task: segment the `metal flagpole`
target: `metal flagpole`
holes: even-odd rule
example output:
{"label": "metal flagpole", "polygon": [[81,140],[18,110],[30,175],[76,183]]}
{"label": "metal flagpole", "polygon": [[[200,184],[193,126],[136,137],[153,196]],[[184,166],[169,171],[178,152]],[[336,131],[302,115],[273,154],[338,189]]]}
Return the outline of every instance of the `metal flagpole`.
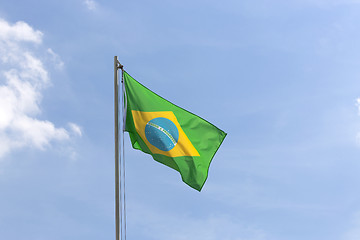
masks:
{"label": "metal flagpole", "polygon": [[[125,189],[125,170],[124,147],[124,133],[125,127],[124,108],[124,100],[123,77],[123,67],[118,60],[117,55],[114,58],[114,99],[115,131],[115,214],[116,236],[116,240],[122,239],[126,240],[126,212]],[[122,89],[119,100],[119,85],[118,70],[121,69],[121,79]],[[119,112],[119,101],[121,104],[121,108],[122,112]],[[119,117],[120,115],[123,119],[119,125]],[[119,142],[120,133],[119,128],[121,126],[121,138]],[[121,144],[122,148],[121,155],[119,149]]]}
{"label": "metal flagpole", "polygon": [[121,208],[121,228],[123,233],[124,239],[125,240],[126,240],[126,209],[125,180],[126,179],[125,172],[125,152],[124,141],[126,114],[126,110],[123,108],[126,108],[124,80],[124,71],[123,67],[124,66],[119,63],[119,67],[121,70],[121,94],[120,98],[121,108],[121,115],[122,119],[121,124],[121,147],[122,145],[120,156],[120,202],[122,203]]}
{"label": "metal flagpole", "polygon": [[119,110],[118,101],[119,97],[118,92],[118,60],[116,55],[114,58],[114,101],[115,131],[115,220],[116,236],[116,240],[120,240],[120,218],[119,189],[119,136]]}

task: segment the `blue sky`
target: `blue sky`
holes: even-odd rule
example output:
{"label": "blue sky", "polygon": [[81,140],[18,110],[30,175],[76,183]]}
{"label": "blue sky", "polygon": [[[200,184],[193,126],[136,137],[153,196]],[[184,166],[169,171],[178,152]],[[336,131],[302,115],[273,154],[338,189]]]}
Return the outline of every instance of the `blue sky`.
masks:
{"label": "blue sky", "polygon": [[246,240],[358,240],[360,236],[360,160],[360,44],[360,0],[258,1],[98,1],[94,0],[34,1],[5,1],[0,2],[0,237],[7,240],[114,239],[113,57],[117,55],[129,74],[156,93],[211,122],[229,134],[212,162],[208,179],[200,194],[182,182],[178,173],[152,160],[151,156],[132,149],[127,134],[125,139],[128,231],[128,239],[181,240],[203,239]]}

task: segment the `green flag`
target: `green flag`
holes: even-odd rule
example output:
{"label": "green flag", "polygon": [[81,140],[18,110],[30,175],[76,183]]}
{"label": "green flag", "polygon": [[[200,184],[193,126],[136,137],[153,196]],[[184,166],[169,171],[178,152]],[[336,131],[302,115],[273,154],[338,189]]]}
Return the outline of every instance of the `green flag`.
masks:
{"label": "green flag", "polygon": [[124,71],[124,79],[126,99],[126,123],[125,130],[129,133],[133,148],[137,149],[152,155],[153,159],[178,171],[181,175],[183,182],[200,192],[207,178],[209,166],[212,159],[226,136],[226,133],[200,117],[181,108],[164,99],[148,89],[131,77],[128,73]]}

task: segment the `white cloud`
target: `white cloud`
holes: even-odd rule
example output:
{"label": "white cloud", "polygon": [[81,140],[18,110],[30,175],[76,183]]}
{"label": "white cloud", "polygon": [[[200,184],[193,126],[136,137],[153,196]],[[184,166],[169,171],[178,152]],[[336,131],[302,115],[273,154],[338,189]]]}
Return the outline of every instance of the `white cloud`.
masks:
{"label": "white cloud", "polygon": [[97,6],[97,3],[95,1],[91,0],[85,0],[84,3],[89,10],[96,10]]}
{"label": "white cloud", "polygon": [[[25,22],[19,22],[11,24],[0,18],[0,114],[0,158],[13,150],[24,147],[31,147],[43,150],[50,145],[52,141],[60,141],[67,140],[71,137],[67,129],[61,128],[57,128],[52,122],[36,118],[41,112],[42,91],[49,85],[50,81],[48,72],[45,68],[42,60],[32,51],[34,46],[42,43],[43,33],[34,29]],[[71,130],[77,132],[77,136],[81,136],[81,131],[76,130],[76,126],[80,129],[76,124],[70,126]],[[52,49],[51,53],[56,56]],[[29,42],[33,44],[24,44]]]}
{"label": "white cloud", "polygon": [[1,41],[9,41],[14,42],[12,41],[21,42],[25,41],[29,42],[33,42],[38,44],[42,42],[42,38],[43,34],[41,31],[35,30],[30,26],[26,23],[21,21],[18,22],[13,25],[10,25],[9,23],[2,19],[0,19],[0,35]]}

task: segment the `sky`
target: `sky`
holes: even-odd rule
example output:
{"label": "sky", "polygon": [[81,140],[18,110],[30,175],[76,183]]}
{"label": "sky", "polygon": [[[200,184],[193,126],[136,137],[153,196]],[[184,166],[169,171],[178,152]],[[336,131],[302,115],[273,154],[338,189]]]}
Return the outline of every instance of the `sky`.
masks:
{"label": "sky", "polygon": [[114,145],[113,58],[117,56],[127,72],[142,84],[168,100],[202,117],[229,134],[211,163],[208,179],[200,193],[182,182],[179,173],[153,160],[151,156],[131,148],[129,136],[125,135],[127,230],[128,240],[148,239],[153,240],[216,240],[356,240],[360,239],[360,115],[360,0],[280,0],[168,1],[122,1],[78,0],[48,1],[2,0],[0,4],[0,237],[9,240],[114,239]]}

